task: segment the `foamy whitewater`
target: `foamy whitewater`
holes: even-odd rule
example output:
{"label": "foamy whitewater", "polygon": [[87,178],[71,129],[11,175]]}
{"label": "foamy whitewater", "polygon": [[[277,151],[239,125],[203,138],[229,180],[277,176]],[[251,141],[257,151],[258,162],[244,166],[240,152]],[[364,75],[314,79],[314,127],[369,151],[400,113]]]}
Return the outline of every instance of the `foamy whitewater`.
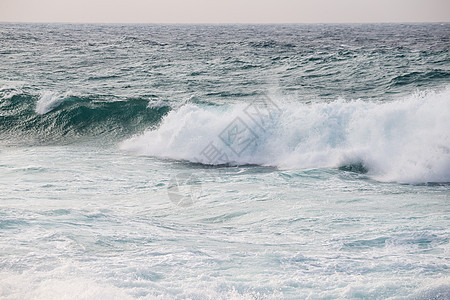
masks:
{"label": "foamy whitewater", "polygon": [[0,24],[0,238],[0,299],[450,299],[450,234],[450,24],[282,25],[151,25],[9,24]]}
{"label": "foamy whitewater", "polygon": [[[122,148],[136,154],[196,162],[201,162],[201,152],[212,142],[227,157],[219,161],[212,161],[211,164],[245,165],[250,164],[276,167],[280,169],[302,169],[337,168],[342,166],[360,164],[366,169],[369,176],[382,181],[393,181],[405,183],[450,182],[450,89],[437,93],[418,93],[401,100],[383,103],[339,100],[326,103],[303,104],[289,103],[273,103],[273,108],[264,103],[238,104],[227,107],[211,107],[188,104],[170,112],[163,120],[158,128],[126,141],[122,144]],[[242,140],[255,139],[242,153],[235,151],[219,136],[237,118],[251,126],[250,130],[244,130]],[[253,121],[250,114],[245,114],[246,108],[256,106],[263,121]]]}

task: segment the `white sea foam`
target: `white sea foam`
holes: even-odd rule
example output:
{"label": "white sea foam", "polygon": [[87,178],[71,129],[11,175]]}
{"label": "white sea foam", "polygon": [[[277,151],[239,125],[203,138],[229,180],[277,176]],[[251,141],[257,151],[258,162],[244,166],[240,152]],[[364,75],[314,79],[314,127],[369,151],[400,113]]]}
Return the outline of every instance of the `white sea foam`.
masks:
{"label": "white sea foam", "polygon": [[50,273],[58,278],[42,278],[30,272],[23,272],[26,274],[20,274],[9,272],[1,272],[2,278],[0,281],[0,298],[7,299],[97,299],[134,299],[117,287],[105,284],[99,284],[93,280],[80,277],[70,276],[64,276],[59,274],[55,271]]}
{"label": "white sea foam", "polygon": [[72,93],[71,92],[67,92],[63,94],[58,93],[50,91],[44,91],[36,104],[36,108],[35,109],[36,113],[41,114],[45,114],[51,111],[57,107],[65,101],[68,97],[72,95]]}
{"label": "white sea foam", "polygon": [[[349,164],[362,164],[368,171],[368,175],[378,180],[411,183],[436,182],[450,182],[450,87],[440,92],[418,92],[406,98],[389,102],[369,102],[361,100],[346,101],[341,99],[330,103],[301,104],[292,102],[268,106],[241,104],[218,107],[207,107],[191,104],[187,104],[169,113],[158,128],[123,142],[121,148],[136,154],[214,164],[226,163],[235,164],[256,164],[274,166],[284,169],[319,168],[334,168]],[[256,114],[258,108],[260,114]]]}

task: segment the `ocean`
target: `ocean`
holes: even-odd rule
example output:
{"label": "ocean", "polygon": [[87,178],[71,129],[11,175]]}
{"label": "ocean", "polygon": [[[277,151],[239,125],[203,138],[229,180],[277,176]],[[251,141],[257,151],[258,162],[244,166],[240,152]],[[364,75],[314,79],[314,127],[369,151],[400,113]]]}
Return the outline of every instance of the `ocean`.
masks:
{"label": "ocean", "polygon": [[0,299],[450,299],[450,24],[304,24],[290,25],[24,24],[0,23]]}

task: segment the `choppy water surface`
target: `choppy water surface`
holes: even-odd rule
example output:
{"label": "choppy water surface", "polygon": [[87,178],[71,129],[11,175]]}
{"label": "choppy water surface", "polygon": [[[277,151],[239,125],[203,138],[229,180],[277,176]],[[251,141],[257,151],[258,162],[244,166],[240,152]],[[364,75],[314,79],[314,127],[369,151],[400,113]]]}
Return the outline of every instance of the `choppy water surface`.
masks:
{"label": "choppy water surface", "polygon": [[450,299],[449,259],[450,143],[450,24],[282,25],[131,25],[3,24],[0,28],[0,298],[11,299],[147,299],[160,298],[333,299],[337,298]]}

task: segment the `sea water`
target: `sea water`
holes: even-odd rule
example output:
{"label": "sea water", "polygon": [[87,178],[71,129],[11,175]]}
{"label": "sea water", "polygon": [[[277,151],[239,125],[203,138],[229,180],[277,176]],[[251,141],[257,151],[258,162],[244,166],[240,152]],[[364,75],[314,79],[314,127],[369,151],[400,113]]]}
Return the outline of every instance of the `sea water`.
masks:
{"label": "sea water", "polygon": [[2,23],[0,33],[0,299],[342,299],[450,299],[450,217],[450,24],[254,25],[161,25],[19,24]]}

